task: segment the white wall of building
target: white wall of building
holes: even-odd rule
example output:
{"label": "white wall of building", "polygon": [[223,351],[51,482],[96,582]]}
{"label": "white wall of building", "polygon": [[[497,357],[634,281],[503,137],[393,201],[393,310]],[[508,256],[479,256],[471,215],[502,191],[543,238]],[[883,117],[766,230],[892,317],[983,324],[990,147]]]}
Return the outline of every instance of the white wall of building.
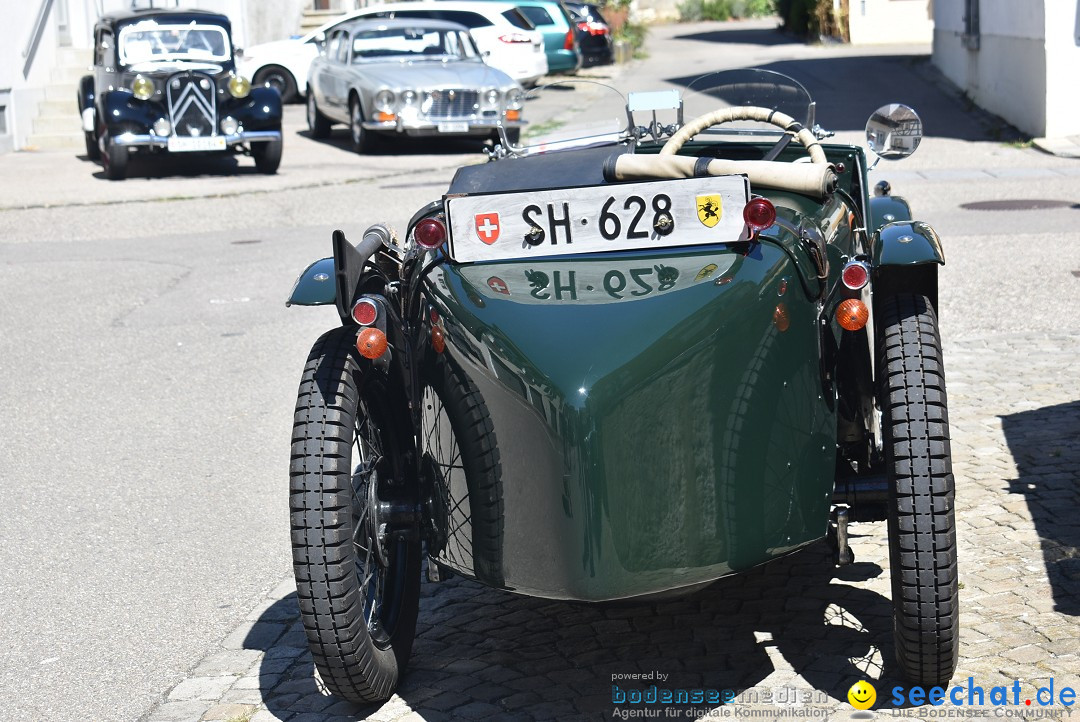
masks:
{"label": "white wall of building", "polygon": [[931,43],[933,36],[934,22],[930,0],[848,0],[850,42],[854,44]]}
{"label": "white wall of building", "polygon": [[34,33],[40,7],[40,0],[22,2],[6,2],[0,12],[0,104],[3,108],[0,120],[0,153],[22,147],[29,135],[39,100],[44,97],[44,92],[56,54],[57,42],[56,23],[51,21],[45,23],[42,34],[35,50],[29,55],[23,54],[32,50],[29,46]]}
{"label": "white wall of building", "polygon": [[1080,134],[1080,95],[1074,71],[1080,64],[1080,39],[1078,35],[1078,3],[1073,0],[979,0],[979,36],[965,38],[964,1],[935,2],[934,64],[979,106],[1001,117],[1025,133],[1037,137],[1052,137]]}

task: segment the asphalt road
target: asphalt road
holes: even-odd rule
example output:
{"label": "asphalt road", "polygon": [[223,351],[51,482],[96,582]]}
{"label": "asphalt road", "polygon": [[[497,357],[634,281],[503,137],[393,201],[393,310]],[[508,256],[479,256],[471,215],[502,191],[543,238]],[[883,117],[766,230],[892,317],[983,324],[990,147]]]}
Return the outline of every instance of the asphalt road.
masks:
{"label": "asphalt road", "polygon": [[[472,144],[395,144],[379,155],[361,157],[347,151],[342,129],[327,143],[305,137],[301,106],[290,106],[283,168],[275,178],[256,175],[248,158],[204,168],[192,163],[132,166],[132,179],[111,184],[87,161],[63,152],[0,155],[0,510],[0,719],[138,719],[289,572],[286,488],[292,399],[310,343],[336,320],[332,310],[283,307],[294,277],[308,262],[329,253],[329,234],[336,227],[357,238],[369,223],[386,220],[401,229],[417,207],[441,194],[457,165],[484,159]],[[1007,143],[1008,133],[943,89],[925,58],[928,47],[807,47],[771,33],[767,22],[660,27],[653,30],[648,60],[633,63],[614,81],[623,89],[678,87],[700,72],[752,64],[790,71],[820,100],[819,121],[854,140],[872,109],[889,100],[908,100],[922,113],[930,136],[910,161],[877,169],[944,235],[948,264],[941,275],[945,339],[1001,332],[1079,334],[1080,234],[1075,230],[1080,190],[1080,164]],[[961,207],[975,201],[1053,199],[1061,205],[1038,211],[987,211]],[[537,121],[574,115],[578,105],[564,101],[535,109]]]}

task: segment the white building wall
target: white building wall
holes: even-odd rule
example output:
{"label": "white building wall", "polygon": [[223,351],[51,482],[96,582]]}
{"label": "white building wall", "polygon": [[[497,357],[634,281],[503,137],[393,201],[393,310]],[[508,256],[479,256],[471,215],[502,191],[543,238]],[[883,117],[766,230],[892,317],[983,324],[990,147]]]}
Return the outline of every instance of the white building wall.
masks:
{"label": "white building wall", "polygon": [[934,21],[929,0],[848,0],[850,42],[854,44],[930,43],[933,37]]}
{"label": "white building wall", "polygon": [[19,2],[6,2],[0,10],[0,101],[3,117],[0,121],[0,154],[22,147],[29,136],[39,100],[44,97],[44,91],[56,56],[57,40],[56,27],[53,16],[47,21],[35,52],[30,56],[24,55],[33,36],[41,2],[20,0]]}
{"label": "white building wall", "polygon": [[1036,137],[1080,134],[1080,96],[1076,89],[1075,68],[1080,66],[1080,48],[1077,30],[1078,3],[1064,0],[980,0],[978,38],[965,38],[964,4],[962,0],[943,2],[935,2],[934,64],[979,106],[1001,117],[1025,133]]}

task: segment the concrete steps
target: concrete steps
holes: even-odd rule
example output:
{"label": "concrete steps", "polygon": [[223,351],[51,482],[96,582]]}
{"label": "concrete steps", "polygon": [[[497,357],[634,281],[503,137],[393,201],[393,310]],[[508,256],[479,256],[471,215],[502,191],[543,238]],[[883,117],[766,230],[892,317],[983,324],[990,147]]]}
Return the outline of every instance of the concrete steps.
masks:
{"label": "concrete steps", "polygon": [[56,62],[50,73],[50,83],[45,87],[44,100],[39,102],[37,115],[33,122],[33,131],[27,142],[27,147],[39,150],[49,150],[68,151],[84,149],[84,141],[76,98],[81,78],[89,73],[89,67],[92,61],[92,51],[63,48],[58,51]]}

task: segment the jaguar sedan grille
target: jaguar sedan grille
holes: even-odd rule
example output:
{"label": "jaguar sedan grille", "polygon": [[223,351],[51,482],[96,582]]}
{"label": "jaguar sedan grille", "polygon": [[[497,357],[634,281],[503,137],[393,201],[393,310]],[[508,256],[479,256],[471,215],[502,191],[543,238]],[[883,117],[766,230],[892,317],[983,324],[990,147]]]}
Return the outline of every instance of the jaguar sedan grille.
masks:
{"label": "jaguar sedan grille", "polygon": [[451,118],[472,117],[477,113],[479,93],[474,90],[437,90],[430,93],[431,105],[425,114],[430,118]]}
{"label": "jaguar sedan grille", "polygon": [[216,87],[214,81],[208,74],[188,71],[170,77],[166,86],[168,108],[174,134],[178,136],[195,137],[217,135],[216,112]]}

